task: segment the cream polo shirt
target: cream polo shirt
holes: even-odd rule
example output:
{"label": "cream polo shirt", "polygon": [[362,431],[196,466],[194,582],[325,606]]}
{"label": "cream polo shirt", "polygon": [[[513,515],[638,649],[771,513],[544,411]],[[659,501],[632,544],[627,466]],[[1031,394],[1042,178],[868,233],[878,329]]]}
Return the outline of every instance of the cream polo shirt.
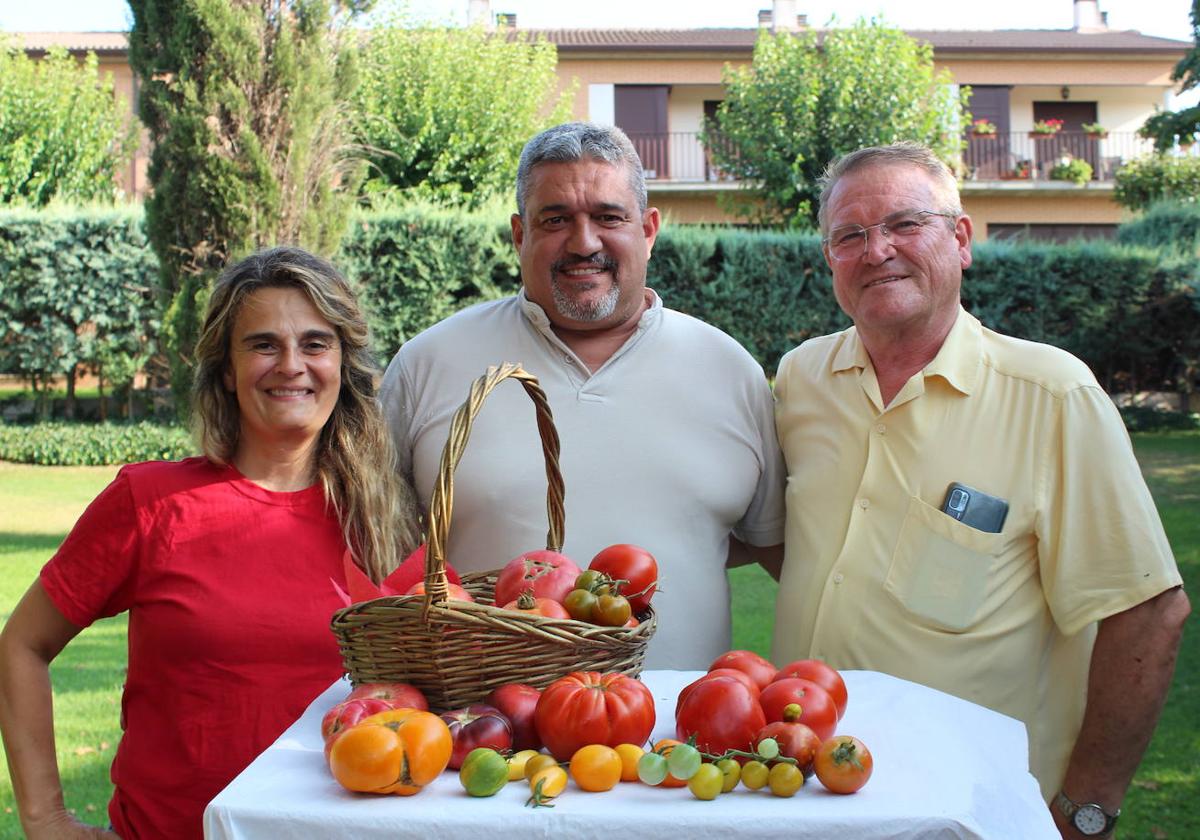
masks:
{"label": "cream polo shirt", "polygon": [[[809,341],[784,356],[776,379],[777,429],[788,467],[786,555],[778,596],[773,655],[780,664],[803,657],[820,657],[836,667],[878,670],[944,690],[1024,721],[1029,732],[1031,769],[1048,799],[1057,791],[1082,720],[1089,660],[1098,620],[1138,604],[1182,581],[1118,412],[1086,366],[1066,351],[993,333],[962,309],[936,359],[909,380],[885,409],[871,362],[854,328]],[[959,482],[1008,501],[1009,509],[1001,534],[983,533],[940,511],[950,483]]]}
{"label": "cream polo shirt", "polygon": [[[545,312],[523,294],[465,309],[406,342],[389,365],[380,393],[403,470],[412,475],[419,497],[428,505],[453,414],[467,397],[469,385],[491,365],[516,361],[538,377],[549,401],[561,442],[560,462],[565,486],[565,553],[584,568],[601,548],[618,542],[637,543],[652,552],[659,563],[661,589],[653,598],[660,625],[647,650],[646,668],[702,669],[731,646],[729,586],[725,570],[730,534],[751,545],[767,546],[782,543],[784,468],[775,435],[773,396],[761,366],[733,338],[696,319],[665,308],[657,295],[632,336],[594,373],[553,332]],[[460,573],[497,569],[524,551],[545,547],[547,526],[545,473],[532,402],[517,382],[504,382],[489,395],[475,421],[455,478],[447,557]]]}

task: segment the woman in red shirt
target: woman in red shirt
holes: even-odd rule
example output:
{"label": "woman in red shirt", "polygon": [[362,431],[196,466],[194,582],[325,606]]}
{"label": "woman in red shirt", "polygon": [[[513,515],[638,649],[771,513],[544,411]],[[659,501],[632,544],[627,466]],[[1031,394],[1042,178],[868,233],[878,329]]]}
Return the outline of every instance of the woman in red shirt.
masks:
{"label": "woman in red shirt", "polygon": [[[380,582],[419,541],[413,493],[395,477],[391,447],[375,396],[377,370],[369,345],[366,321],[347,282],[332,265],[297,248],[276,248],[258,253],[229,268],[215,284],[197,350],[192,414],[203,457],[128,465],[90,506],[20,602],[0,636],[0,723],[22,825],[29,837],[201,838],[202,811],[209,801],[344,671],[328,620],[342,603],[332,583],[345,587],[342,556],[347,547],[370,578]],[[81,824],[65,811],[55,754],[49,663],[75,635],[98,618],[129,611],[128,671],[120,708],[124,732],[112,767],[111,832]]]}

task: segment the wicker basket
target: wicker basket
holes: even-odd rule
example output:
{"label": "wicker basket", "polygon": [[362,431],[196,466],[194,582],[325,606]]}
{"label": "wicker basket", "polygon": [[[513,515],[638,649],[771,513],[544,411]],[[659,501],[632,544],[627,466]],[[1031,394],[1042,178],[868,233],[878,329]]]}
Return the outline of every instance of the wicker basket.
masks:
{"label": "wicker basket", "polygon": [[340,645],[345,667],[353,682],[407,682],[419,688],[437,711],[459,708],[481,700],[495,687],[514,681],[541,688],[575,669],[639,675],[647,645],[657,626],[652,607],[640,617],[637,627],[602,627],[579,621],[532,616],[492,606],[493,590],[500,570],[464,575],[462,583],[477,601],[448,601],[445,552],[453,500],[453,473],[463,454],[472,423],[490,391],[507,378],[519,381],[534,403],[547,473],[548,550],[560,551],[564,532],[563,483],[558,463],[559,441],[547,400],[535,377],[513,363],[492,367],[471,386],[469,397],[452,419],[430,506],[424,596],[388,596],[352,605],[335,613],[331,625]]}

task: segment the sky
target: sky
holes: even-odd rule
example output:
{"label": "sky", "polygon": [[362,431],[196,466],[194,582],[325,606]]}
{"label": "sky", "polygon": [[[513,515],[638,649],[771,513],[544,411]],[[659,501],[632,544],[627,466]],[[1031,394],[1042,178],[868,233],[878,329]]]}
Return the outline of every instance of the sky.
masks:
{"label": "sky", "polygon": [[[516,13],[521,28],[556,28],[755,27],[758,9],[770,8],[772,0],[609,0],[587,3],[558,0],[491,0],[492,11]],[[850,22],[860,17],[881,16],[888,22],[909,29],[1069,29],[1073,24],[1073,0],[1003,0],[999,2],[972,2],[968,0],[928,0],[885,3],[877,0],[795,0],[796,12],[808,15],[810,25],[824,25],[836,11],[839,21]],[[0,31],[114,31],[128,29],[128,7],[125,0],[0,0]],[[1192,0],[1101,0],[1100,8],[1108,13],[1111,29],[1136,29],[1147,34],[1192,41],[1189,13]],[[464,22],[468,0],[408,0],[413,11],[440,22]],[[382,0],[385,6],[397,0]]]}

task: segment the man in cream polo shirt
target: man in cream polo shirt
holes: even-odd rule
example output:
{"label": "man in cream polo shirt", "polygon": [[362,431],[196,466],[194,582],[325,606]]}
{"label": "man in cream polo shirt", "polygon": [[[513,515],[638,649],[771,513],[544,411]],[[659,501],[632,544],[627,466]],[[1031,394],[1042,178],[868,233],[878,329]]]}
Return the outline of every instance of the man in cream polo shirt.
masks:
{"label": "man in cream polo shirt", "polygon": [[1031,767],[1065,837],[1110,834],[1124,794],[1154,728],[1170,679],[1188,605],[1174,560],[1117,411],[1085,364],[1059,349],[1003,336],[985,328],[959,305],[962,271],[971,264],[972,221],[962,211],[951,172],[922,145],[901,144],[857,151],[832,165],[821,199],[821,230],[836,297],[855,325],[844,332],[811,340],[784,356],[776,378],[777,429],[788,467],[785,557],[778,596],[774,659],[820,657],[836,667],[879,670],[947,691],[1022,720],[1029,730]]}

